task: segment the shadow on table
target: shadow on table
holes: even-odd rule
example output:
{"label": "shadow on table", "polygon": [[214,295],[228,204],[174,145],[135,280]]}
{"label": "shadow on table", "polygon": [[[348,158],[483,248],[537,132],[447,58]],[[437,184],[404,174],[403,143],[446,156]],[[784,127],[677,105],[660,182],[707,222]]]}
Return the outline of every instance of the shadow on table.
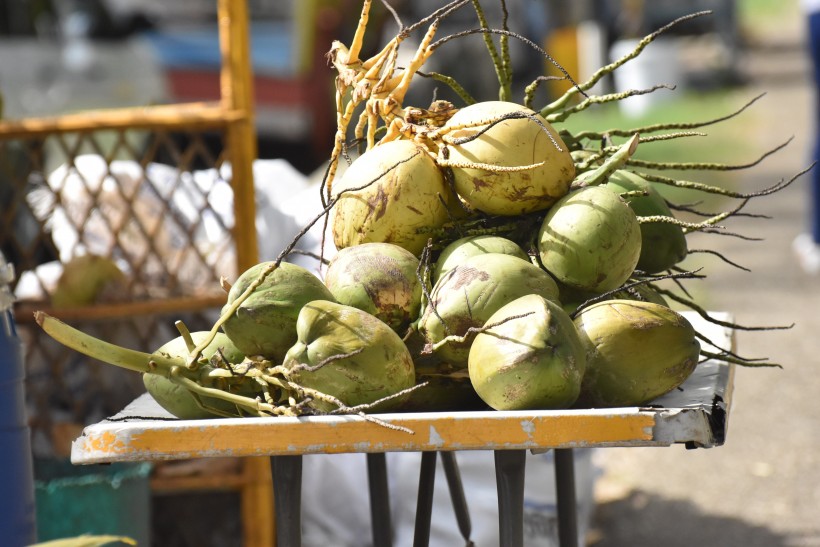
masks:
{"label": "shadow on table", "polygon": [[673,500],[635,489],[625,497],[598,503],[589,542],[589,547],[690,547],[694,545],[730,547],[785,547],[792,544],[787,537],[767,528],[731,517],[706,514],[692,503],[684,500]]}

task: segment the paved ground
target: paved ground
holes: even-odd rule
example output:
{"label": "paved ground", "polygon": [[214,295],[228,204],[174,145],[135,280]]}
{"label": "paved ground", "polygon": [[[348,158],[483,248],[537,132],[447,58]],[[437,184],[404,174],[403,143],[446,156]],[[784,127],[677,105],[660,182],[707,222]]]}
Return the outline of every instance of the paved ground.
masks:
{"label": "paved ground", "polygon": [[[815,311],[820,301],[820,278],[803,274],[792,254],[791,241],[806,226],[808,181],[805,177],[788,189],[757,201],[748,211],[770,215],[771,220],[739,218],[729,224],[732,230],[766,240],[757,243],[720,236],[707,240],[733,260],[753,270],[749,273],[719,264],[710,267],[705,285],[708,307],[733,312],[738,322],[747,325],[795,325],[791,330],[737,333],[739,353],[753,357],[765,356],[782,364],[784,369],[738,369],[726,444],[720,448],[688,451],[683,448],[608,449],[597,454],[604,473],[597,486],[597,515],[589,542],[596,547],[688,546],[755,547],[820,546],[820,383],[816,369],[820,364],[820,317]],[[785,26],[772,27],[771,32],[754,38],[742,61],[742,70],[749,78],[750,96],[759,89],[768,93],[754,108],[754,115],[730,122],[737,125],[737,135],[762,152],[794,134],[795,139],[788,148],[742,175],[744,188],[763,188],[806,167],[812,128],[812,95],[800,21],[796,19]]]}

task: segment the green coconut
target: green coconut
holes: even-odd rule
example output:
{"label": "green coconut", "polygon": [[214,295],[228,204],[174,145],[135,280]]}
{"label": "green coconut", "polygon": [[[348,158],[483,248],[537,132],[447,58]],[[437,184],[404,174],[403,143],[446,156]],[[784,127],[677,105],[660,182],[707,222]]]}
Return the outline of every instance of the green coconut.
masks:
{"label": "green coconut", "polygon": [[[283,262],[262,281],[225,322],[222,328],[237,348],[247,356],[260,356],[278,364],[288,350],[296,341],[296,325],[299,312],[306,303],[317,299],[334,300],[333,295],[320,279],[306,269],[294,264]],[[242,273],[230,289],[223,313],[252,285],[256,283],[261,273],[272,266],[273,262],[264,262],[253,266]]]}
{"label": "green coconut", "polygon": [[432,271],[431,278],[434,283],[446,272],[465,261],[468,257],[488,253],[498,253],[511,255],[529,261],[529,256],[518,244],[511,240],[500,236],[492,235],[474,235],[457,239],[446,246],[441,252]]}
{"label": "green coconut", "polygon": [[572,192],[557,202],[547,213],[538,234],[538,247],[541,263],[558,281],[577,289],[601,293],[618,288],[633,274],[641,253],[641,236],[640,225],[634,212],[624,200],[610,190],[592,185]]}
{"label": "green coconut", "polygon": [[[641,252],[636,268],[648,273],[656,273],[669,269],[684,259],[687,254],[687,241],[681,226],[667,222],[642,222],[640,228],[642,241]],[[619,170],[614,172],[603,186],[617,193],[635,192],[642,191],[645,195],[634,195],[624,198],[639,218],[653,216],[675,218],[666,201],[653,185],[637,174],[626,170]]]}
{"label": "green coconut", "polygon": [[326,285],[338,303],[355,307],[372,314],[386,323],[397,332],[405,331],[410,323],[418,318],[421,305],[422,288],[417,273],[419,266],[419,259],[402,247],[388,243],[366,243],[340,250],[327,267],[324,279]]}
{"label": "green coconut", "polygon": [[[504,101],[485,101],[462,108],[444,125],[445,130],[452,128],[445,136],[440,159],[451,163],[456,191],[470,207],[494,215],[516,215],[546,209],[566,193],[575,175],[575,167],[568,148],[551,125],[537,113],[521,105]],[[491,165],[501,168],[535,167],[514,171],[495,170],[465,166],[470,163]],[[502,117],[514,113],[523,113],[530,117],[519,117],[494,123]]]}
{"label": "green coconut", "polygon": [[50,297],[52,307],[56,309],[89,306],[104,300],[111,299],[116,300],[122,293],[126,285],[126,277],[113,260],[107,257],[91,254],[87,254],[74,257],[63,265],[63,270]]}
{"label": "green coconut", "polygon": [[576,328],[569,316],[558,304],[539,295],[531,294],[519,298],[500,308],[486,322],[497,325],[477,335],[469,352],[469,376],[476,393],[491,407],[497,410],[563,409],[572,405],[578,397],[585,368],[585,352]]}
{"label": "green coconut", "polygon": [[700,347],[694,328],[681,314],[665,306],[653,303],[628,300],[613,300],[595,304],[581,310],[574,320],[586,352],[586,369],[578,404],[594,407],[613,407],[643,405],[680,386],[693,372],[698,362]]}
{"label": "green coconut", "polygon": [[[298,339],[287,352],[283,365],[289,369],[289,377],[299,385],[335,397],[349,407],[373,403],[382,398],[394,395],[415,385],[415,374],[412,356],[398,334],[376,317],[360,309],[328,301],[317,300],[307,303],[300,311],[296,328]],[[335,410],[337,406],[315,398],[309,406],[324,412]],[[402,401],[399,396],[377,406],[380,411],[399,407]],[[323,363],[319,368],[299,370],[299,366],[316,367]]]}
{"label": "green coconut", "polygon": [[333,185],[333,198],[339,198],[332,211],[331,225],[335,246],[340,249],[371,242],[393,243],[406,249],[418,256],[436,228],[443,226],[460,208],[456,198],[446,184],[442,173],[430,155],[411,141],[397,140],[378,145],[359,156]]}
{"label": "green coconut", "polygon": [[[176,417],[182,419],[198,419],[211,418],[223,415],[224,413],[238,415],[236,407],[221,399],[202,397],[200,406],[193,394],[184,387],[159,374],[143,373],[143,382],[147,391],[156,401],[163,408]],[[224,333],[217,333],[201,354],[201,359],[209,360],[218,354],[226,363],[235,364],[244,361],[244,356]],[[190,353],[184,338],[180,336],[166,343],[154,352],[172,357],[186,358]],[[190,333],[194,344],[200,344],[210,333],[206,331]],[[229,387],[226,381],[226,385],[220,387],[230,392],[247,392],[249,385],[242,389],[233,386]],[[200,374],[207,378],[207,372],[215,367],[204,365]]]}
{"label": "green coconut", "polygon": [[466,368],[470,345],[474,336],[469,336],[463,341],[450,338],[450,336],[466,336],[469,329],[481,328],[491,315],[504,305],[521,296],[529,294],[538,294],[550,300],[558,301],[558,286],[547,272],[531,263],[510,255],[495,253],[487,253],[471,257],[442,276],[435,284],[431,293],[431,301],[422,313],[418,327],[427,342],[443,360],[457,367]]}

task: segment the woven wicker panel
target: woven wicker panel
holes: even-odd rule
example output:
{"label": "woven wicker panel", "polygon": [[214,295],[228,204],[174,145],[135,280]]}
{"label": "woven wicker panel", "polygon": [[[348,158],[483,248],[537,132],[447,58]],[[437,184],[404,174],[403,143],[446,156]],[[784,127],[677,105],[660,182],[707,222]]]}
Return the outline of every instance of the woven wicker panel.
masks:
{"label": "woven wicker panel", "polygon": [[[0,141],[0,153],[7,160],[0,163],[0,178],[9,196],[10,207],[4,208],[0,244],[19,272],[33,271],[43,299],[53,294],[55,281],[35,269],[49,255],[65,264],[78,256],[93,255],[112,259],[126,274],[125,285],[112,296],[125,300],[192,295],[218,287],[219,276],[235,274],[231,232],[233,217],[230,183],[223,174],[221,158],[213,156],[203,135],[193,134],[173,138],[166,133],[149,133],[124,130],[89,133],[53,134],[28,140]],[[23,299],[34,298],[35,294],[23,294]]]}
{"label": "woven wicker panel", "polygon": [[[25,347],[28,410],[38,455],[50,455],[53,425],[63,422],[85,424],[110,416],[144,390],[140,375],[90,360],[53,342],[31,321],[31,310],[46,309],[87,333],[133,349],[151,351],[177,335],[173,322],[181,318],[192,331],[211,327],[225,295],[218,280],[236,277],[230,171],[219,152],[224,146],[223,134],[174,133],[128,129],[48,134],[0,141],[0,246],[18,274],[12,288],[17,296],[16,319]],[[83,285],[94,285],[90,296],[84,293]]]}

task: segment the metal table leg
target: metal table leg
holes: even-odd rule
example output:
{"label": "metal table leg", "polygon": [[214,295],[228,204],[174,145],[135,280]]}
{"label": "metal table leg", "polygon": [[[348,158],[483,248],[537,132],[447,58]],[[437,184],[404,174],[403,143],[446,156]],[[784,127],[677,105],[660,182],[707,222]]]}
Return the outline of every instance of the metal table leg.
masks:
{"label": "metal table leg", "polygon": [[274,497],[277,547],[301,547],[301,500],[302,456],[272,456],[271,461],[274,489]]}
{"label": "metal table leg", "polygon": [[573,449],[556,449],[554,453],[558,522],[559,547],[578,547],[578,541],[576,495],[575,486],[574,459]]}
{"label": "metal table leg", "polygon": [[498,497],[499,519],[499,547],[523,547],[523,511],[526,452],[522,450],[496,450],[494,454]]}
{"label": "metal table leg", "polygon": [[443,467],[448,485],[458,526],[466,545],[473,545],[470,539],[471,533],[471,522],[460,473],[454,452],[444,451],[440,453]]}
{"label": "metal table leg", "polygon": [[433,451],[422,452],[421,457],[420,476],[415,523],[413,547],[426,547],[429,543],[431,527],[431,523],[437,453]]}
{"label": "metal table leg", "polygon": [[368,453],[367,458],[367,465],[370,496],[370,509],[373,543],[375,547],[392,547],[392,532],[387,472],[386,457],[385,453]]}

